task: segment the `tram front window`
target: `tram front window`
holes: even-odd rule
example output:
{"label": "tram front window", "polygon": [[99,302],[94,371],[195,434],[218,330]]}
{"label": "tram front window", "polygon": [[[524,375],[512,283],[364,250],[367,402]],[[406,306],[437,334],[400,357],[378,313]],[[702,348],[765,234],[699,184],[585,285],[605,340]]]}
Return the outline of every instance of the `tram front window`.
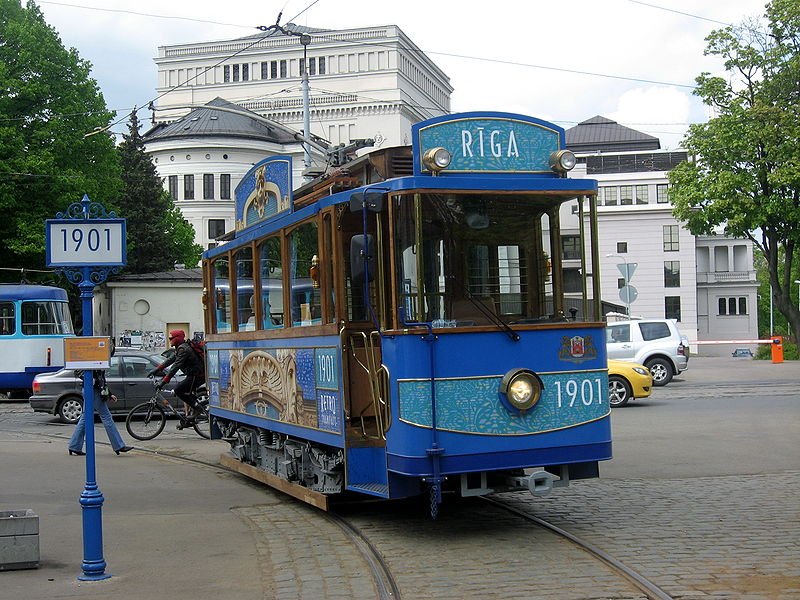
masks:
{"label": "tram front window", "polygon": [[552,318],[554,292],[550,275],[550,228],[547,213],[556,210],[560,200],[542,196],[459,194],[447,193],[395,197],[396,229],[395,246],[400,296],[408,320],[430,321],[434,327],[464,327],[495,324],[498,318],[509,323],[531,323]]}

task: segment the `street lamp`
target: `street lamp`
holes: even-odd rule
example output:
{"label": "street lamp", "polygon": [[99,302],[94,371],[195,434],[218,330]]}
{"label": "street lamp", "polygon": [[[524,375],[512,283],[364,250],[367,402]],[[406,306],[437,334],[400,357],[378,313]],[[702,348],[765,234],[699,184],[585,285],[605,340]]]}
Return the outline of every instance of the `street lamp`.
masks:
{"label": "street lamp", "polygon": [[794,280],[794,283],[798,285],[798,310],[800,310],[800,280]]}

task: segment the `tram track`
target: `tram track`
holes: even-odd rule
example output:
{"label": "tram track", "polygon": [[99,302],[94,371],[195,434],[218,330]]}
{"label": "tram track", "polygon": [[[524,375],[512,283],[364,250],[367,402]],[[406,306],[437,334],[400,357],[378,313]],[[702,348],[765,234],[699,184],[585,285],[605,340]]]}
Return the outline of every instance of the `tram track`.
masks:
{"label": "tram track", "polygon": [[[401,596],[399,588],[389,566],[382,555],[369,539],[357,526],[340,515],[333,513],[320,512],[328,521],[338,527],[356,550],[368,567],[377,591],[379,600],[400,600]],[[136,446],[136,451],[167,459],[202,467],[210,468],[241,477],[240,473],[219,463],[186,456],[173,452]],[[38,432],[16,431],[15,433],[56,440],[67,440],[66,436],[58,434]],[[97,445],[111,446],[107,442],[96,441]],[[0,431],[12,431],[0,427]]]}
{"label": "tram track", "polygon": [[495,498],[481,497],[482,501],[516,515],[549,531],[570,542],[601,561],[647,596],[648,600],[674,600],[674,598],[661,589],[657,584],[594,545],[567,531],[543,519]]}

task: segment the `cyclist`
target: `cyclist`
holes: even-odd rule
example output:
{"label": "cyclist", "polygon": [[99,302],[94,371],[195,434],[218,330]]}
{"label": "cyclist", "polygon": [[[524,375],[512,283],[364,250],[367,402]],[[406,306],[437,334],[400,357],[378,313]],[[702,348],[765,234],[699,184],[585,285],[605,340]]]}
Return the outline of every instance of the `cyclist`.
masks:
{"label": "cyclist", "polygon": [[[199,414],[195,392],[205,381],[205,366],[204,362],[186,339],[184,330],[170,330],[169,335],[170,346],[176,349],[164,362],[151,371],[150,375],[164,375],[158,387],[165,386],[180,369],[184,374],[186,378],[176,386],[174,392],[184,403],[188,421],[193,419],[195,414]],[[192,416],[187,413],[190,407],[193,412]]]}

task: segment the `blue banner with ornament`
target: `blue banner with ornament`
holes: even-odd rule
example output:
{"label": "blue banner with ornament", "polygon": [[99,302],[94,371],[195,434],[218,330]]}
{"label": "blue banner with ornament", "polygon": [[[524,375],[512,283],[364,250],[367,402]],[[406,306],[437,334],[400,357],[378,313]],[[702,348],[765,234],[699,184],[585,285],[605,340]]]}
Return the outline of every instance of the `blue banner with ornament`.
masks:
{"label": "blue banner with ornament", "polygon": [[236,210],[236,231],[240,230],[278,215],[292,211],[292,166],[291,157],[281,156],[273,156],[256,163],[244,176],[234,191]]}
{"label": "blue banner with ornament", "polygon": [[476,113],[449,115],[432,119],[412,126],[412,144],[414,159],[415,175],[427,172],[422,159],[427,151],[439,147],[446,149],[452,158],[446,173],[543,173],[552,174],[550,163],[551,154],[565,147],[565,136],[563,128],[551,123],[531,117],[508,113]]}

